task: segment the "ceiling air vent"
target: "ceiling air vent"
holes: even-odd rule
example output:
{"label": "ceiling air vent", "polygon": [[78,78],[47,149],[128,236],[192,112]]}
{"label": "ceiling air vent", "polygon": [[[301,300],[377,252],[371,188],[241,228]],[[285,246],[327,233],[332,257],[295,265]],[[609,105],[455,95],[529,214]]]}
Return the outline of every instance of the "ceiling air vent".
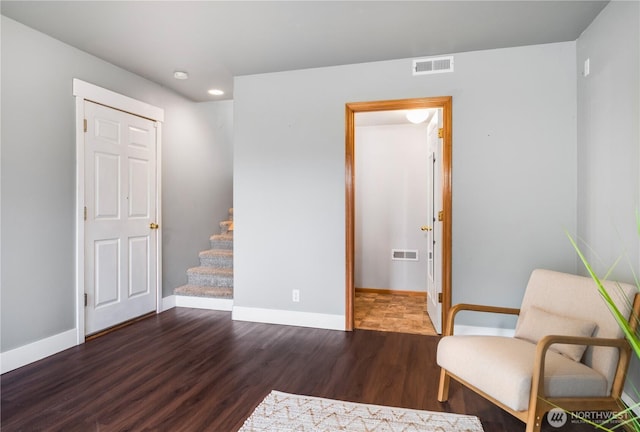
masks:
{"label": "ceiling air vent", "polygon": [[418,59],[413,60],[413,70],[412,68],[413,75],[421,75],[438,73],[453,72],[454,70],[454,60],[453,56],[444,56],[442,57],[437,57]]}

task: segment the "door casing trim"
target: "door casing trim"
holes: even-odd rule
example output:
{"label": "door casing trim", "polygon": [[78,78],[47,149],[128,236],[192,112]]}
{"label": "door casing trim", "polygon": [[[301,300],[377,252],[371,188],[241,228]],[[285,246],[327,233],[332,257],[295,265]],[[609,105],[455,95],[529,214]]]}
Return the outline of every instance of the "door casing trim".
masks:
{"label": "door casing trim", "polygon": [[76,237],[75,250],[75,257],[76,343],[81,344],[85,342],[84,279],[85,258],[84,253],[84,201],[85,191],[84,184],[85,180],[84,159],[84,102],[89,101],[152,120],[156,122],[156,212],[155,219],[161,227],[156,231],[157,239],[156,274],[156,312],[162,312],[162,251],[161,190],[161,162],[162,122],[164,122],[164,110],[154,106],[100,87],[78,79],[73,79],[73,95],[75,99],[76,187],[75,228]]}
{"label": "door casing trim", "polygon": [[359,112],[367,112],[427,108],[442,108],[443,115],[442,196],[443,201],[442,240],[442,328],[446,327],[448,312],[451,307],[451,271],[452,219],[452,96],[447,96],[393,100],[346,103],[345,108],[345,214],[346,261],[345,330],[352,331],[354,327],[354,299],[355,293],[354,274],[355,252],[355,114]]}

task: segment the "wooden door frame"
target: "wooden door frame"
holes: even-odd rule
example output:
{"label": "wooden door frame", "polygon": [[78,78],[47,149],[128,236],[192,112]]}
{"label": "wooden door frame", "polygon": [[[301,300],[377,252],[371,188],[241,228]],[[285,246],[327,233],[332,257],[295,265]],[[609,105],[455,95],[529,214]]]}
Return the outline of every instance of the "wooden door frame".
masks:
{"label": "wooden door frame", "polygon": [[447,96],[437,97],[415,98],[409,99],[347,103],[345,115],[345,131],[346,137],[345,156],[346,256],[346,271],[345,330],[352,331],[354,327],[354,300],[355,292],[354,273],[355,251],[355,114],[359,112],[367,112],[431,108],[441,108],[443,113],[442,188],[443,209],[442,232],[442,328],[446,328],[448,312],[451,307],[451,268],[452,224],[452,96]]}
{"label": "wooden door frame", "polygon": [[85,343],[85,308],[84,303],[85,281],[84,222],[85,191],[84,128],[85,115],[84,110],[84,101],[89,101],[154,121],[156,125],[156,212],[155,219],[160,227],[155,233],[157,238],[156,273],[156,312],[162,312],[162,252],[161,231],[162,227],[161,214],[161,152],[162,124],[164,120],[164,110],[159,108],[78,79],[73,79],[73,94],[75,101],[76,186],[75,230],[76,236],[75,254],[76,260],[75,267],[76,344]]}

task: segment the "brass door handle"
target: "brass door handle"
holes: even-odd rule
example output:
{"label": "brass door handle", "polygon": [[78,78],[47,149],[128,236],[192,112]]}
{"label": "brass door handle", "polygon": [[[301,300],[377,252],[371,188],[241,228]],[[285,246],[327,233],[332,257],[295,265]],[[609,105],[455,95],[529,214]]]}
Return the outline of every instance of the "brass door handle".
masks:
{"label": "brass door handle", "polygon": [[154,230],[159,228],[159,225],[156,223],[152,223],[154,222],[150,223],[150,229]]}
{"label": "brass door handle", "polygon": [[424,225],[420,227],[421,231],[432,231],[432,228],[433,227]]}

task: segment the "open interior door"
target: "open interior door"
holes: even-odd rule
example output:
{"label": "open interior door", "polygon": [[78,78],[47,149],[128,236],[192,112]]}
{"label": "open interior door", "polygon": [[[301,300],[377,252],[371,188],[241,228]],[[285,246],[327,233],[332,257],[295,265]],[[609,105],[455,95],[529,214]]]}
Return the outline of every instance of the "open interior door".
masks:
{"label": "open interior door", "polygon": [[421,230],[425,232],[427,243],[427,311],[437,333],[442,334],[442,222],[440,217],[442,209],[442,145],[443,141],[441,137],[442,123],[442,109],[437,109],[428,127],[428,141],[429,151],[428,168],[429,172],[428,199],[428,219],[427,224],[422,226]]}

